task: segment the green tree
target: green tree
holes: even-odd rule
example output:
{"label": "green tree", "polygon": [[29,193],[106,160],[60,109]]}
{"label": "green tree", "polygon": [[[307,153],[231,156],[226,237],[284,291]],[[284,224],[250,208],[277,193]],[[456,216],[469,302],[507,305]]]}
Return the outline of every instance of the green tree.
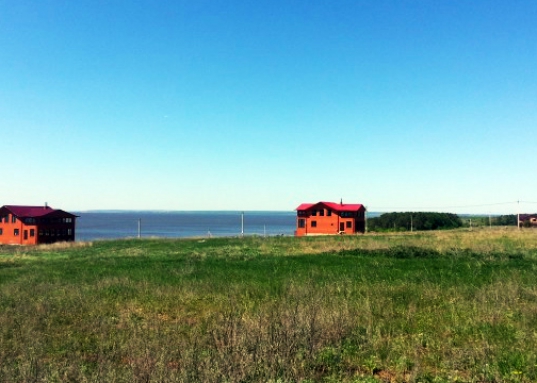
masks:
{"label": "green tree", "polygon": [[390,213],[385,213],[378,217],[370,219],[368,222],[369,231],[397,231],[414,229],[415,230],[427,230],[450,229],[457,228],[462,226],[462,221],[456,214],[448,213],[426,212],[403,212],[399,213],[394,212]]}

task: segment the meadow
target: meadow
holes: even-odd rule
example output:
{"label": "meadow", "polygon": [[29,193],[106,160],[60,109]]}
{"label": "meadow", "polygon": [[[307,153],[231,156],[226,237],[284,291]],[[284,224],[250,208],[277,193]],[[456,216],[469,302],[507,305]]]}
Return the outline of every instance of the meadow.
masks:
{"label": "meadow", "polygon": [[0,247],[0,382],[397,382],[537,382],[537,229],[482,228],[444,231],[324,237],[266,237],[186,239],[134,239],[28,247]]}

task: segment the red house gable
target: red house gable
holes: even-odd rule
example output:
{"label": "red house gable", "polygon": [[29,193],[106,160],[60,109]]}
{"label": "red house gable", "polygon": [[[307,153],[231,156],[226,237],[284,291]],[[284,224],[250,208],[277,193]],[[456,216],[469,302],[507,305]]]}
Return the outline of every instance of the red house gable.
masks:
{"label": "red house gable", "polygon": [[31,206],[5,205],[0,208],[0,244],[9,244],[32,245],[44,243],[50,243],[62,241],[74,241],[75,237],[75,225],[76,215],[58,209],[54,209],[48,206]]}
{"label": "red house gable", "polygon": [[330,208],[335,211],[359,211],[364,206],[361,204],[348,204],[328,202],[319,202],[314,204],[312,203],[304,203],[298,206],[295,210],[299,211],[300,210],[308,210],[316,206],[321,204],[326,206]]}
{"label": "red house gable", "polygon": [[328,202],[319,202],[317,203],[303,203],[296,208],[297,212],[297,224],[295,234],[296,236],[311,235],[344,234],[365,233],[365,207],[361,204],[348,204]]}

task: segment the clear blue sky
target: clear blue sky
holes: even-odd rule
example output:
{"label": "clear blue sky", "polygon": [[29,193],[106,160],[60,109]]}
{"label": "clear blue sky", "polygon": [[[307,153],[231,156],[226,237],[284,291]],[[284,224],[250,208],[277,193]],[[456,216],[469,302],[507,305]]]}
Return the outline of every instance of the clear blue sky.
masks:
{"label": "clear blue sky", "polygon": [[[337,201],[365,204],[372,211],[432,210],[458,212],[515,213],[518,201],[537,202],[537,1],[533,0],[418,0],[320,1],[302,0],[120,1],[0,0],[0,93],[1,173],[0,204],[48,204],[67,210],[108,209],[217,210],[292,210],[302,202]],[[523,203],[523,211],[537,211],[537,203]]]}

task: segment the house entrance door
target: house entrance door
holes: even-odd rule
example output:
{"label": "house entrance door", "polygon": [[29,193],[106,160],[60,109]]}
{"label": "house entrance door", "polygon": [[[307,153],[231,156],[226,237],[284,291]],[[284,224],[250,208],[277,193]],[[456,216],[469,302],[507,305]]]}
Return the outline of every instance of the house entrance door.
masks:
{"label": "house entrance door", "polygon": [[344,222],[340,222],[340,230],[338,231],[343,232],[344,232],[345,226]]}
{"label": "house entrance door", "polygon": [[23,235],[24,240],[27,240],[28,238],[28,230],[24,230]]}

